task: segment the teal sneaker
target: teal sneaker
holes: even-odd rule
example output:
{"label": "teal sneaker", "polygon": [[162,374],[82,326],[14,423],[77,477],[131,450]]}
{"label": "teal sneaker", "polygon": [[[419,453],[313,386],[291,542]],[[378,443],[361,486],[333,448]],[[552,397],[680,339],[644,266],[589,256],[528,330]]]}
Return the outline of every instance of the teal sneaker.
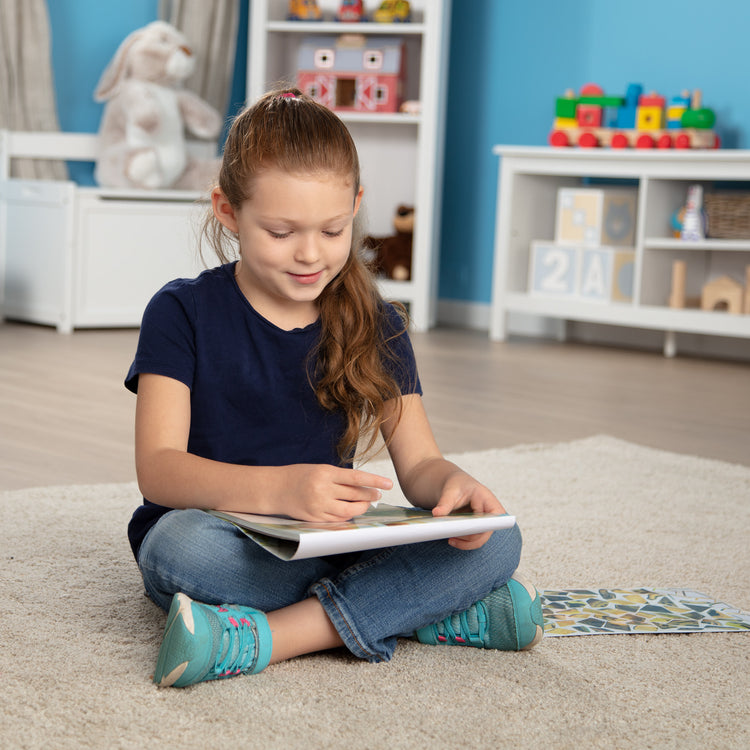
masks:
{"label": "teal sneaker", "polygon": [[419,629],[416,633],[417,639],[422,643],[434,645],[442,644],[459,645],[514,651],[529,649],[538,643],[543,637],[544,629],[541,600],[535,588],[514,575],[508,582],[474,604],[466,610],[432,625]]}
{"label": "teal sneaker", "polygon": [[224,678],[243,673],[258,673],[268,665],[271,656],[272,636],[265,614],[248,607],[231,605],[215,606],[195,602],[183,593],[176,593],[173,598],[167,618],[163,640],[158,656],[153,682],[160,686],[184,687],[203,681]]}

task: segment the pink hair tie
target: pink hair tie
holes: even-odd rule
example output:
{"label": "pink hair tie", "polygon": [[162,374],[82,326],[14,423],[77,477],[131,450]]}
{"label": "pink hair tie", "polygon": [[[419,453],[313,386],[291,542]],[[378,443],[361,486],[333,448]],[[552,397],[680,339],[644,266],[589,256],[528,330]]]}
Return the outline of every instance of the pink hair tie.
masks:
{"label": "pink hair tie", "polygon": [[280,94],[278,98],[289,99],[297,99],[298,97],[293,93],[289,92],[285,92],[285,93]]}

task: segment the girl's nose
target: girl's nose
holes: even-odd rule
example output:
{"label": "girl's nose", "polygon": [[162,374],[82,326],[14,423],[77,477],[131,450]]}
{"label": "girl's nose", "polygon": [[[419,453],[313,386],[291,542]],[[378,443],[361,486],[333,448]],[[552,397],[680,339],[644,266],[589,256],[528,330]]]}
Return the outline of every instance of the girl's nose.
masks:
{"label": "girl's nose", "polygon": [[318,254],[317,240],[313,233],[308,234],[300,234],[299,240],[295,249],[295,259],[300,262],[307,263],[312,263],[318,260]]}

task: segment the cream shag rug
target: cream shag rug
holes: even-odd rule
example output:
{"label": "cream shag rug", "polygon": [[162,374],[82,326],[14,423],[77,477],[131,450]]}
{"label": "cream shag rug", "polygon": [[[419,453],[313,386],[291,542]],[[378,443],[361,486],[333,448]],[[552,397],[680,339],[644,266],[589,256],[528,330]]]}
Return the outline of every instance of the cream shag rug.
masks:
{"label": "cream shag rug", "polygon": [[[431,647],[403,640],[390,664],[369,665],[341,651],[305,657],[271,667],[259,675],[201,684],[184,690],[158,689],[150,683],[165,616],[145,598],[124,530],[139,497],[135,484],[42,488],[0,493],[0,745],[4,748],[140,748],[150,746],[197,748],[234,744],[258,748],[389,748],[506,747],[605,748],[750,748],[750,633],[549,638],[529,653],[505,653],[454,647]],[[648,449],[602,435],[566,444],[523,446],[451,457],[491,487],[518,518],[526,540],[521,568],[541,589],[585,588],[677,587],[695,589],[745,610],[750,609],[750,468]],[[381,461],[371,469],[386,471]]]}

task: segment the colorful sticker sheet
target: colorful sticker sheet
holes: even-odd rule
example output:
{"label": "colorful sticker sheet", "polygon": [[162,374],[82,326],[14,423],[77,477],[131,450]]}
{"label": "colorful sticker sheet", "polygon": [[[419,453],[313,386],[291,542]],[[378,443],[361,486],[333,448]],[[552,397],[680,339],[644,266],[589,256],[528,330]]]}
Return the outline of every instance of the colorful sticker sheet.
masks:
{"label": "colorful sticker sheet", "polygon": [[540,592],[545,622],[545,637],[603,634],[680,633],[750,631],[750,614],[698,592],[684,589],[638,589],[589,589],[547,590]]}

